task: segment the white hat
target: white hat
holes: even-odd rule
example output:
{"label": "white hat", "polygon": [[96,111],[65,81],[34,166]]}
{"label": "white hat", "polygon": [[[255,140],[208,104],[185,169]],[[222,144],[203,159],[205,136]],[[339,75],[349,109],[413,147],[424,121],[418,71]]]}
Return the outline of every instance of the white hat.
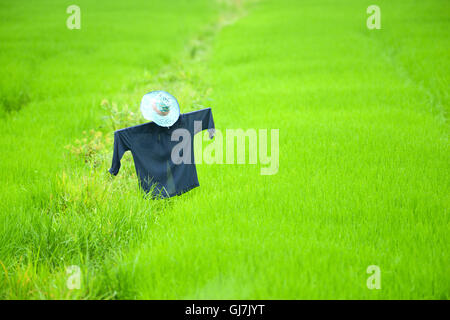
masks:
{"label": "white hat", "polygon": [[167,92],[159,90],[150,92],[144,95],[141,102],[140,108],[144,118],[151,121],[155,122],[158,126],[168,127],[172,126],[178,119],[180,115],[180,110],[178,102],[175,97]]}

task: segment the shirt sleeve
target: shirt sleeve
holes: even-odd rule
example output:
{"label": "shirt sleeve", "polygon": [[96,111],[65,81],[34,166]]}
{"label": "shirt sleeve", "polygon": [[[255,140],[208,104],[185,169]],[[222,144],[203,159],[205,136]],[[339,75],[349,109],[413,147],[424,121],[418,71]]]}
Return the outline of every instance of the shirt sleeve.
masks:
{"label": "shirt sleeve", "polygon": [[[197,111],[196,111],[190,114],[190,120],[192,124],[193,128],[193,132],[194,136],[197,133],[206,129],[208,129],[209,135],[210,140],[214,137],[215,131],[215,127],[211,108],[207,108]],[[201,126],[200,124],[201,121]]]}
{"label": "shirt sleeve", "polygon": [[123,156],[126,151],[131,150],[131,138],[129,132],[126,130],[119,130],[114,133],[114,149],[112,163],[111,167],[109,170],[110,174],[117,175],[121,166],[120,162]]}

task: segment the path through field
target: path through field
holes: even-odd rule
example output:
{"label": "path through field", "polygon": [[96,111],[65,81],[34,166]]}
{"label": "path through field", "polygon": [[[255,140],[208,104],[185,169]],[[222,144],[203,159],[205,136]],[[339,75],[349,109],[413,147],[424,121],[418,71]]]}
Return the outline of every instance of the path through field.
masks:
{"label": "path through field", "polygon": [[[177,0],[158,3],[137,2],[133,8],[122,2],[79,2],[85,13],[81,31],[65,30],[65,9],[53,1],[44,1],[33,10],[20,3],[1,2],[0,29],[0,107],[1,113],[0,213],[0,298],[201,299],[408,299],[449,298],[449,218],[448,82],[449,66],[449,4],[445,1],[378,1],[382,14],[382,30],[366,29],[368,1],[190,1]],[[106,172],[111,162],[112,134],[116,129],[144,122],[137,107],[143,94],[154,89],[166,89],[179,99],[182,113],[211,106],[217,128],[225,134],[227,129],[279,129],[279,169],[275,175],[261,175],[262,164],[198,164],[200,188],[166,201],[150,201],[139,191],[131,154],[125,155],[119,175],[113,178]],[[381,290],[367,288],[367,268],[373,264],[381,269]],[[67,266],[81,267],[81,289],[67,288]],[[203,149],[213,142],[203,141]],[[197,160],[203,150],[196,150]]]}

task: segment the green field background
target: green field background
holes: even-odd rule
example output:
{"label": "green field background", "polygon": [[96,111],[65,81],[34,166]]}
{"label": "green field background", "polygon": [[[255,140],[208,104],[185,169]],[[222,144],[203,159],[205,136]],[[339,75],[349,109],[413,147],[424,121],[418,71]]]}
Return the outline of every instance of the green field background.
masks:
{"label": "green field background", "polygon": [[[76,1],[81,10],[81,30],[69,30],[66,25],[68,1],[0,1],[0,299],[448,299],[450,294],[449,257],[449,148],[448,141],[450,5],[449,1],[312,1],[276,0],[220,1],[196,0],[146,1]],[[144,93],[159,89],[167,90],[179,99],[182,113],[211,106],[217,129],[279,129],[279,169],[275,175],[260,175],[261,164],[198,164],[200,188],[167,200],[150,200],[139,190],[131,154],[125,154],[119,176],[112,178],[108,172],[112,155],[112,135],[115,129],[146,122],[139,114],[139,103]],[[373,3],[381,8],[381,30],[368,30],[366,8]],[[371,290],[366,286],[368,265],[381,267],[381,290]],[[82,274],[81,289],[67,288],[67,266],[80,266]]]}

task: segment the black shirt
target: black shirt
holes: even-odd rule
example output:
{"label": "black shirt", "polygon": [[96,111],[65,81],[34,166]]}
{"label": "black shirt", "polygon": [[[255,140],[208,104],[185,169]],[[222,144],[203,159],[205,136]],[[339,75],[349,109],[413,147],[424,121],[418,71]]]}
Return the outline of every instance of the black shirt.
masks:
{"label": "black shirt", "polygon": [[[115,131],[114,136],[114,149],[112,165],[108,172],[116,176],[120,168],[120,160],[126,151],[131,150],[140,185],[146,193],[152,191],[152,196],[165,198],[180,194],[199,186],[194,158],[193,142],[195,133],[208,128],[210,138],[214,137],[214,125],[211,108],[181,114],[176,123],[168,128],[159,126],[155,123],[151,122]],[[179,164],[173,162],[171,156],[173,148],[182,142],[189,144],[179,152],[182,156],[184,152],[190,152],[190,160]],[[177,129],[186,129],[185,133],[189,132],[190,140],[184,141],[185,137],[181,138],[174,135],[176,139],[172,142],[172,133]],[[195,126],[194,121],[198,121]]]}

